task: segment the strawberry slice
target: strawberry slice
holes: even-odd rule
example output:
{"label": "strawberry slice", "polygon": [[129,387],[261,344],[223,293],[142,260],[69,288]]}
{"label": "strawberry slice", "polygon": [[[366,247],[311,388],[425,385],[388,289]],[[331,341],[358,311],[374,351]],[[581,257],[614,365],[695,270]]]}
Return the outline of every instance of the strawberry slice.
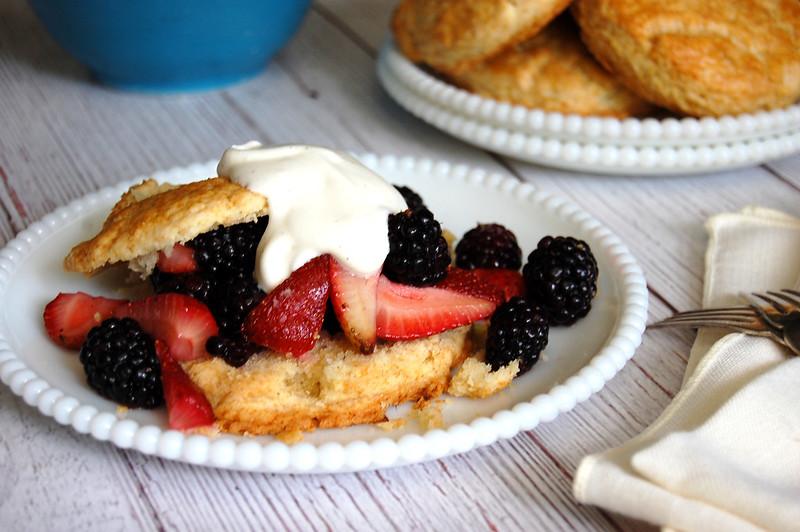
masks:
{"label": "strawberry slice", "polygon": [[371,276],[365,277],[352,272],[331,258],[330,265],[331,300],[337,317],[347,338],[365,354],[373,353],[375,347],[377,334],[376,327],[377,285],[380,271]]}
{"label": "strawberry slice", "polygon": [[268,294],[250,313],[243,324],[242,331],[249,341],[269,348],[277,352],[299,356],[313,348],[322,326],[330,287],[329,276],[329,255],[322,255],[311,260],[295,271],[291,275]]}
{"label": "strawberry slice", "polygon": [[160,251],[158,255],[157,267],[163,272],[170,273],[188,273],[196,271],[198,267],[194,257],[194,250],[190,247],[178,243],[173,246],[170,252]]}
{"label": "strawberry slice", "polygon": [[452,267],[448,271],[447,277],[435,286],[440,288],[490,300],[497,304],[507,301],[515,296],[524,294],[525,290],[524,281],[519,271],[508,269],[482,268],[470,270]]}
{"label": "strawberry slice", "polygon": [[156,351],[160,362],[162,383],[168,415],[169,428],[177,430],[186,430],[210,425],[216,422],[212,407],[206,397],[193,383],[177,361],[172,357],[168,348],[162,341],[156,339]]}
{"label": "strawberry slice", "polygon": [[91,296],[82,292],[77,293],[61,293],[45,307],[43,315],[45,327],[48,335],[57,345],[72,349],[77,349],[81,347],[90,329],[100,324],[106,319],[112,316],[115,310],[126,301]]}
{"label": "strawberry slice", "polygon": [[140,301],[130,302],[115,309],[114,316],[120,318],[128,317],[136,320],[147,333],[165,342],[172,356],[179,361],[187,361],[205,357],[207,353],[205,347],[207,339],[218,334],[218,326],[209,309],[201,302],[189,296],[175,293],[168,293],[150,297]]}
{"label": "strawberry slice", "polygon": [[465,325],[487,317],[495,310],[496,304],[488,300],[435,287],[420,288],[394,283],[381,276],[378,282],[377,313],[377,334],[379,338],[395,340],[405,340],[429,336],[446,330]]}
{"label": "strawberry slice", "polygon": [[522,275],[518,270],[506,269],[476,269],[477,273],[482,276],[489,282],[501,288],[503,292],[505,302],[509,301],[512,297],[519,296],[524,296],[526,291],[524,280]]}

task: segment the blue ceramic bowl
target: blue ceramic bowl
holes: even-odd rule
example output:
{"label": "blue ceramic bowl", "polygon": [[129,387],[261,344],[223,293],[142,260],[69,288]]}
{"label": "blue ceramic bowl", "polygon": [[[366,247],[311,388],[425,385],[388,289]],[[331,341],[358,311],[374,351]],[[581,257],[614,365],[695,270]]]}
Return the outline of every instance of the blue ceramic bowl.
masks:
{"label": "blue ceramic bowl", "polygon": [[309,0],[29,0],[35,12],[58,43],[81,62],[85,64],[101,82],[127,89],[163,91],[209,89],[238,81],[257,74],[295,32],[309,7]]}

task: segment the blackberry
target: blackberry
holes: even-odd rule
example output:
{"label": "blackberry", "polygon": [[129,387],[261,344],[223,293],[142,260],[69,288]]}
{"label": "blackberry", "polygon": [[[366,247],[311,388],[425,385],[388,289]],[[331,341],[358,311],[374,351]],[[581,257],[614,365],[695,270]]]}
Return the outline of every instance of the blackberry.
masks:
{"label": "blackberry", "polygon": [[427,208],[423,200],[420,195],[410,188],[405,186],[393,185],[400,193],[403,197],[407,205],[408,209],[413,211],[422,208]]}
{"label": "blackberry", "polygon": [[249,360],[251,356],[264,349],[257,345],[248,342],[239,336],[234,338],[227,338],[219,336],[211,336],[206,343],[206,349],[212,356],[220,358],[232,367],[241,367]]}
{"label": "blackberry", "polygon": [[513,232],[501,225],[492,223],[493,224],[479,224],[464,235],[455,248],[457,266],[465,269],[484,268],[502,268],[518,270],[522,264],[522,253]]}
{"label": "blackberry", "polygon": [[538,361],[541,351],[547,346],[549,329],[547,320],[544,314],[538,306],[530,304],[523,298],[516,296],[499,306],[491,318],[486,341],[486,362],[491,365],[493,372],[519,358],[520,367],[519,374],[527,372]]}
{"label": "blackberry", "polygon": [[597,287],[598,267],[590,248],[585,242],[571,237],[557,237],[547,236],[540,240],[536,249],[529,254],[523,273],[528,297],[542,306],[551,325],[570,325],[587,314],[591,308],[591,302],[596,293]]}
{"label": "blackberry", "polygon": [[110,318],[90,330],[86,340],[81,348],[79,358],[83,366],[89,385],[102,396],[122,405],[137,408],[154,408],[164,404],[160,366],[156,353],[154,339],[144,332],[137,322],[129,318],[120,319]]}
{"label": "blackberry", "polygon": [[257,247],[268,223],[268,216],[264,216],[253,222],[243,223],[227,227],[221,227],[197,236],[186,244],[195,250],[195,258],[201,271],[215,277],[224,277],[244,272],[250,274],[254,270]]}
{"label": "blackberry", "polygon": [[261,301],[265,294],[258,286],[249,272],[223,280],[217,280],[209,298],[208,305],[217,322],[221,336],[234,337],[240,333],[241,325],[251,310]]}
{"label": "blackberry", "polygon": [[151,274],[150,280],[155,292],[159,294],[173,292],[188,295],[205,303],[209,301],[210,295],[214,285],[211,279],[197,273],[175,274],[167,273],[162,271],[156,267]]}
{"label": "blackberry", "polygon": [[384,263],[383,273],[392,281],[417,286],[433,285],[444,278],[450,262],[450,257],[447,243],[444,237],[439,223],[427,208],[423,207],[415,211],[409,210],[389,216],[388,229],[390,250]]}

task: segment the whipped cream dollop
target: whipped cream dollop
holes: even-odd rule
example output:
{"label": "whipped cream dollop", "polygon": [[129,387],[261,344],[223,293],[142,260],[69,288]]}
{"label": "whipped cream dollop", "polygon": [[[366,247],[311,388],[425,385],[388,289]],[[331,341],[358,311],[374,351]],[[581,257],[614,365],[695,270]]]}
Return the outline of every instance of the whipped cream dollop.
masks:
{"label": "whipped cream dollop", "polygon": [[270,292],[295,270],[314,257],[328,253],[352,271],[367,276],[380,269],[389,251],[387,216],[407,208],[404,199],[392,185],[347,154],[320,147],[304,145],[287,145],[267,148],[254,140],[242,145],[235,145],[225,151],[218,166],[218,174],[268,198],[270,219],[257,251],[255,276],[260,288]]}

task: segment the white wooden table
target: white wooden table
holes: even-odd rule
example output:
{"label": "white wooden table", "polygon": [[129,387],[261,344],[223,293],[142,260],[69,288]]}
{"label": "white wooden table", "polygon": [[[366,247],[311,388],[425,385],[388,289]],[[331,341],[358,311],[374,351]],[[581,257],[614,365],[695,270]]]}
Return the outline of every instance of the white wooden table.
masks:
{"label": "white wooden table", "polygon": [[[651,298],[651,321],[700,304],[705,244],[704,221],[711,214],[757,203],[800,216],[800,155],[746,170],[694,177],[658,178],[619,178],[572,174],[512,161],[462,144],[418,121],[395,105],[378,86],[374,71],[376,52],[384,37],[393,0],[324,0],[314,6],[296,37],[259,78],[224,91],[184,95],[157,96],[122,93],[91,84],[84,69],[68,57],[45,34],[23,0],[0,2],[0,242],[7,242],[14,234],[56,207],[102,186],[158,169],[216,158],[227,145],[254,138],[269,143],[306,142],[353,150],[446,158],[497,170],[573,199],[619,234],[638,257],[648,278]],[[0,386],[0,530],[65,530],[434,529],[438,530],[599,529],[630,530],[644,525],[596,508],[578,505],[570,494],[573,475],[582,456],[619,444],[635,435],[655,419],[678,390],[692,336],[690,332],[650,331],[633,360],[599,393],[569,413],[514,438],[462,455],[421,465],[369,473],[328,476],[290,476],[247,474],[195,467],[127,452],[78,434],[44,417]]]}

